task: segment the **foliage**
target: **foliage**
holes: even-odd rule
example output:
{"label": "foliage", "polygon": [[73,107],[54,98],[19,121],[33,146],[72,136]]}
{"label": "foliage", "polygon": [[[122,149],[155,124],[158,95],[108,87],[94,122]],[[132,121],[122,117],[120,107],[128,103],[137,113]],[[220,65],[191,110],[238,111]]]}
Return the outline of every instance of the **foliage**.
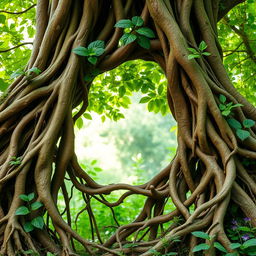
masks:
{"label": "foliage", "polygon": [[154,33],[150,28],[146,27],[141,27],[144,25],[144,21],[141,17],[137,16],[133,16],[131,20],[129,19],[119,20],[115,25],[115,27],[120,28],[124,28],[125,33],[124,33],[120,39],[120,41],[122,45],[126,45],[131,43],[135,41],[143,48],[148,49],[150,48],[150,39],[155,38],[155,34]]}
{"label": "foliage", "polygon": [[206,45],[205,41],[203,41],[199,44],[198,49],[198,50],[194,48],[188,48],[188,50],[193,54],[189,54],[188,57],[189,61],[191,59],[197,58],[201,58],[204,54],[204,56],[209,56],[212,54],[210,53],[205,51],[206,47],[207,49],[207,43]]}
{"label": "foliage", "polygon": [[[23,201],[24,201],[26,206],[21,206],[16,210],[15,215],[20,215],[24,216],[30,214],[30,213],[35,211],[42,207],[43,205],[40,201],[36,201],[32,203],[33,199],[34,199],[35,195],[34,193],[31,193],[27,195],[23,194],[22,194],[18,197]],[[38,217],[35,217],[30,221],[25,222],[24,226],[23,224],[23,227],[26,232],[30,232],[34,230],[34,228],[43,229],[44,225],[44,220],[42,216],[36,216]]]}

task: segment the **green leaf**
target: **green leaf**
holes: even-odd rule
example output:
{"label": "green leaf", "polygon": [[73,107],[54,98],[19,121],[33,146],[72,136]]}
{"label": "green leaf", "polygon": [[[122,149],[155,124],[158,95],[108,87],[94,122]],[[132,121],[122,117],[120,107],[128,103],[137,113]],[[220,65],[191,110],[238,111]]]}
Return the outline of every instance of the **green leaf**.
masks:
{"label": "green leaf", "polygon": [[226,256],[238,256],[240,255],[236,252],[231,252],[233,253],[228,253],[224,255]]}
{"label": "green leaf", "polygon": [[20,207],[16,210],[15,215],[26,215],[30,213],[29,209],[27,207],[23,206]]}
{"label": "green leaf", "polygon": [[20,194],[22,195],[18,195],[20,196],[18,197],[24,201],[28,202],[29,200],[28,196],[24,194]]}
{"label": "green leaf", "polygon": [[89,54],[89,52],[87,48],[80,46],[72,50],[76,55],[83,56],[88,56]]}
{"label": "green leaf", "polygon": [[232,112],[228,109],[226,110],[225,110],[221,112],[223,116],[227,116]]}
{"label": "green leaf", "polygon": [[250,128],[254,126],[255,125],[255,121],[250,119],[245,119],[243,122],[243,126],[246,128]]}
{"label": "green leaf", "polygon": [[136,30],[137,33],[141,35],[145,36],[149,38],[155,38],[155,34],[154,34],[153,30],[149,29],[151,28],[143,27],[145,28],[140,28]]}
{"label": "green leaf", "polygon": [[29,196],[28,197],[29,201],[32,201],[34,198],[35,197],[35,193],[31,193],[27,195]]}
{"label": "green leaf", "polygon": [[25,72],[24,71],[19,69],[20,70],[17,70],[11,74],[10,79],[13,79],[18,77],[22,75],[25,75]]}
{"label": "green leaf", "polygon": [[38,75],[42,72],[39,68],[35,67],[33,67],[26,72],[32,72]]}
{"label": "green leaf", "polygon": [[80,116],[76,121],[76,123],[75,123],[78,129],[81,129],[83,126],[83,120]]}
{"label": "green leaf", "polygon": [[147,37],[140,35],[137,36],[137,41],[139,45],[143,48],[148,49],[150,49],[150,39],[147,38]]}
{"label": "green leaf", "polygon": [[242,245],[239,243],[231,243],[230,245],[230,249],[231,249],[233,250],[238,248]]}
{"label": "green leaf", "polygon": [[92,42],[88,45],[88,49],[103,49],[105,48],[105,44],[103,40],[97,40]]}
{"label": "green leaf", "polygon": [[195,54],[199,54],[199,53],[196,49],[192,48],[187,48],[191,53]]}
{"label": "green leaf", "polygon": [[88,57],[88,61],[92,64],[95,65],[97,62],[97,57]]}
{"label": "green leaf", "polygon": [[92,120],[92,116],[88,113],[85,113],[83,114],[84,118],[85,118],[89,120]]}
{"label": "green leaf", "polygon": [[136,16],[132,17],[132,23],[136,26],[142,26],[144,24],[144,20],[139,16]]}
{"label": "green leaf", "polygon": [[145,103],[151,100],[151,97],[146,96],[142,98],[141,99],[139,102],[140,103]]}
{"label": "green leaf", "polygon": [[36,210],[43,206],[43,204],[41,202],[37,201],[35,202],[31,205],[31,209],[34,210]]}
{"label": "green leaf", "polygon": [[196,252],[204,250],[207,250],[211,247],[207,244],[204,243],[200,244],[196,246],[193,248],[193,252]]}
{"label": "green leaf", "polygon": [[222,104],[219,104],[219,109],[222,111],[226,109],[226,105]]}
{"label": "green leaf", "polygon": [[129,33],[124,33],[122,37],[120,38],[120,42],[121,41],[123,45],[125,45],[129,44],[133,42],[137,39],[137,36],[133,34]]}
{"label": "green leaf", "polygon": [[219,97],[220,102],[224,104],[226,101],[226,97],[224,95],[220,94]]}
{"label": "green leaf", "polygon": [[209,56],[212,54],[208,52],[203,52],[202,55]]}
{"label": "green leaf", "polygon": [[199,49],[202,51],[206,49],[207,47],[207,43],[206,45],[205,41],[202,41],[199,45]]}
{"label": "green leaf", "polygon": [[122,19],[124,20],[119,20],[115,25],[114,27],[121,28],[133,28],[134,26],[131,20],[127,19]]}
{"label": "green leaf", "polygon": [[235,129],[241,129],[242,128],[242,124],[241,126],[240,122],[233,118],[229,118],[231,119],[227,119],[227,121],[230,126]]}
{"label": "green leaf", "polygon": [[119,87],[119,97],[123,97],[125,95],[126,91],[125,87],[124,86],[120,86],[122,87]]}
{"label": "green leaf", "polygon": [[214,247],[218,249],[220,251],[227,253],[227,250],[218,242],[214,242]]}
{"label": "green leaf", "polygon": [[197,54],[192,54],[188,55],[188,57],[189,60],[196,58],[201,58],[201,55]]}
{"label": "green leaf", "polygon": [[0,23],[3,24],[5,23],[6,17],[5,15],[0,15]]}
{"label": "green leaf", "polygon": [[8,87],[8,83],[6,83],[1,77],[0,80],[0,91],[4,92]]}
{"label": "green leaf", "polygon": [[148,109],[148,111],[151,112],[154,110],[154,101],[152,100],[148,103],[148,107],[147,105]]}
{"label": "green leaf", "polygon": [[34,230],[34,226],[29,222],[26,222],[23,226],[23,227],[26,232],[30,232]]}
{"label": "green leaf", "polygon": [[130,243],[128,244],[126,244],[122,247],[125,248],[131,248],[138,247],[138,244]]}
{"label": "green leaf", "polygon": [[192,236],[193,235],[196,237],[208,240],[210,240],[210,236],[206,233],[201,231],[196,231],[192,232]]}
{"label": "green leaf", "polygon": [[102,55],[103,54],[105,50],[102,48],[99,48],[95,49],[95,55],[98,56]]}
{"label": "green leaf", "polygon": [[255,239],[251,239],[244,242],[242,246],[244,247],[242,248],[246,248],[256,246],[256,239],[254,238]]}
{"label": "green leaf", "polygon": [[233,108],[243,106],[243,104],[237,103],[239,104],[232,105],[231,108]]}
{"label": "green leaf", "polygon": [[31,224],[35,227],[39,229],[43,229],[44,225],[44,220],[42,216],[39,216],[35,218],[31,221]]}
{"label": "green leaf", "polygon": [[244,140],[250,136],[250,133],[248,131],[240,129],[237,129],[236,132],[237,136],[242,140]]}

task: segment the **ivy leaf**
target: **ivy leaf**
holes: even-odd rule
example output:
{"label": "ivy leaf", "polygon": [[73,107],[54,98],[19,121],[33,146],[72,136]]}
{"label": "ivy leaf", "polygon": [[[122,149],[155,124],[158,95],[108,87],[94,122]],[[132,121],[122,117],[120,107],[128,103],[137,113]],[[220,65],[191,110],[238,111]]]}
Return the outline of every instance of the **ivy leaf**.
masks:
{"label": "ivy leaf", "polygon": [[193,252],[196,252],[204,250],[207,250],[211,247],[207,244],[205,243],[200,244],[198,245],[193,248]]}
{"label": "ivy leaf", "polygon": [[92,42],[88,45],[88,49],[104,49],[105,47],[105,42],[102,40],[97,40]]}
{"label": "ivy leaf", "polygon": [[92,64],[95,65],[97,62],[97,57],[88,57],[88,61]]}
{"label": "ivy leaf", "polygon": [[237,129],[236,132],[237,136],[242,140],[244,140],[250,136],[250,133],[248,131],[240,129]]}
{"label": "ivy leaf", "polygon": [[31,221],[31,224],[35,227],[39,229],[43,229],[44,225],[44,220],[42,216],[39,216],[35,218]]}
{"label": "ivy leaf", "polygon": [[149,29],[151,28],[143,27],[145,28],[140,28],[136,30],[137,33],[141,35],[146,36],[148,38],[155,38],[155,34],[154,34],[153,30]]}
{"label": "ivy leaf", "polygon": [[121,28],[133,28],[134,26],[131,20],[127,19],[122,19],[124,20],[119,20],[115,25],[114,27]]}
{"label": "ivy leaf", "polygon": [[34,210],[36,210],[43,206],[43,204],[41,202],[37,201],[35,202],[31,205],[31,209]]}
{"label": "ivy leaf", "polygon": [[23,227],[26,232],[30,232],[34,230],[34,226],[29,222],[26,222],[23,226]]}
{"label": "ivy leaf", "polygon": [[225,103],[226,101],[226,97],[225,96],[221,94],[219,97],[219,99],[221,103]]}
{"label": "ivy leaf", "polygon": [[193,235],[196,237],[208,240],[210,240],[210,236],[206,233],[201,231],[196,231],[192,232],[192,236]]}
{"label": "ivy leaf", "polygon": [[76,55],[83,56],[88,56],[89,54],[89,52],[87,48],[80,46],[72,50]]}
{"label": "ivy leaf", "polygon": [[27,207],[23,206],[20,207],[16,210],[15,215],[26,215],[30,213],[29,209]]}
{"label": "ivy leaf", "polygon": [[250,119],[245,119],[243,122],[243,126],[246,128],[250,128],[254,126],[255,125],[255,121]]}
{"label": "ivy leaf", "polygon": [[28,202],[29,200],[28,196],[24,194],[20,194],[22,195],[18,195],[20,196],[18,197],[24,201]]}
{"label": "ivy leaf", "polygon": [[85,113],[83,114],[84,118],[85,118],[89,120],[92,120],[92,116],[88,113]]}
{"label": "ivy leaf", "polygon": [[129,33],[125,33],[120,39],[120,40],[123,44],[124,45],[130,44],[130,43],[134,42],[137,38],[137,36],[133,34]]}
{"label": "ivy leaf", "polygon": [[202,41],[199,45],[199,49],[202,51],[206,49],[207,47],[207,43],[206,45],[205,41]]}
{"label": "ivy leaf", "polygon": [[242,128],[242,124],[241,126],[240,122],[233,118],[229,118],[231,119],[227,119],[228,124],[235,129],[241,129]]}
{"label": "ivy leaf", "polygon": [[144,20],[139,16],[134,16],[132,19],[132,23],[136,26],[142,26],[144,24]]}
{"label": "ivy leaf", "polygon": [[31,193],[27,195],[29,196],[28,197],[29,201],[32,201],[34,198],[35,197],[35,193]]}
{"label": "ivy leaf", "polygon": [[227,250],[218,242],[214,242],[214,247],[223,252],[227,253]]}
{"label": "ivy leaf", "polygon": [[137,41],[139,45],[143,48],[148,49],[150,49],[150,39],[144,36],[140,35],[137,36]]}
{"label": "ivy leaf", "polygon": [[195,58],[199,58],[202,56],[198,54],[191,54],[189,55],[188,56],[189,61],[190,60]]}

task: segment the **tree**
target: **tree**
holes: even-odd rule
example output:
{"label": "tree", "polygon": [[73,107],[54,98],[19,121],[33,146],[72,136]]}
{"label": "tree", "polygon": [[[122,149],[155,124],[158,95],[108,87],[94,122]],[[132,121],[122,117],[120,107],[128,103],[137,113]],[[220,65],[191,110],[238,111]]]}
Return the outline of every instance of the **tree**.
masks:
{"label": "tree", "polygon": [[[209,233],[200,237],[208,241],[203,247],[208,250],[208,255],[218,255],[214,248],[220,248],[225,251],[232,251],[224,225],[224,219],[229,213],[229,206],[237,205],[239,214],[252,220],[252,225],[256,227],[255,178],[253,172],[255,165],[255,109],[233,86],[222,63],[222,51],[217,38],[217,22],[227,14],[241,0],[218,1],[214,0],[174,1],[158,0],[136,1],[72,1],[68,0],[54,1],[39,0],[37,6],[37,25],[32,54],[26,68],[10,86],[2,99],[0,110],[0,161],[1,165],[0,178],[0,242],[2,255],[14,255],[29,250],[45,255],[47,251],[64,255],[72,255],[74,250],[74,240],[84,246],[91,256],[97,248],[100,255],[119,255],[123,252],[127,255],[158,255],[162,252],[169,256],[175,250],[181,255],[191,254],[198,241],[190,232],[202,230]],[[169,107],[178,125],[178,151],[171,163],[146,184],[135,186],[124,184],[112,184],[104,186],[96,183],[79,165],[74,150],[74,124],[87,108],[91,82],[96,75],[112,69],[127,61],[135,59],[151,60],[159,64],[168,79],[167,96]],[[91,197],[112,208],[134,193],[146,196],[145,205],[133,222],[119,227],[106,242],[99,238],[94,241],[85,240],[72,228],[69,212],[69,197],[64,179],[69,179],[73,186],[83,194],[89,216],[96,233],[98,229],[90,204]],[[67,222],[58,210],[57,199],[60,189],[65,199],[67,216]],[[120,188],[126,190],[117,202],[108,202],[104,196]],[[170,197],[177,209],[165,213]],[[175,217],[180,217],[181,222],[166,226]],[[183,246],[175,247],[178,238],[183,241]],[[79,111],[73,117],[72,110],[78,107]],[[45,224],[42,215],[47,215]],[[134,243],[128,242],[132,236]]]}

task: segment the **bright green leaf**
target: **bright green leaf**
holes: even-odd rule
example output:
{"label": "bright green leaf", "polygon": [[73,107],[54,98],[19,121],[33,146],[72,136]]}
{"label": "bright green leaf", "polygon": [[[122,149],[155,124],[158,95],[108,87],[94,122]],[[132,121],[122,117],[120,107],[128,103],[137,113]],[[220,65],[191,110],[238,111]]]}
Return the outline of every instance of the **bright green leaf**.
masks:
{"label": "bright green leaf", "polygon": [[95,49],[95,55],[98,56],[102,55],[103,54],[105,50],[102,48],[99,48]]}
{"label": "bright green leaf", "polygon": [[205,41],[201,41],[201,43],[199,45],[199,49],[202,51],[206,49],[207,47],[207,43],[206,45]]}
{"label": "bright green leaf", "polygon": [[80,46],[72,50],[76,55],[83,56],[88,56],[89,54],[89,52],[87,48]]}
{"label": "bright green leaf", "polygon": [[105,44],[104,41],[100,40],[97,40],[92,42],[88,45],[88,49],[104,49],[105,48]]}
{"label": "bright green leaf", "polygon": [[39,229],[43,229],[44,225],[44,220],[42,216],[39,216],[35,218],[31,221],[31,224],[35,227]]}
{"label": "bright green leaf", "polygon": [[221,103],[225,103],[226,101],[226,97],[224,95],[220,94],[219,99]]}
{"label": "bright green leaf", "polygon": [[196,49],[192,48],[187,48],[191,53],[195,54],[199,54],[200,55],[198,51]]}
{"label": "bright green leaf", "polygon": [[142,26],[144,22],[142,18],[139,16],[134,16],[132,19],[132,23],[136,26]]}
{"label": "bright green leaf", "polygon": [[125,45],[129,44],[133,42],[137,39],[137,36],[133,34],[129,33],[125,33],[120,39],[120,41],[121,41],[123,45]]}
{"label": "bright green leaf", "polygon": [[196,231],[192,232],[192,236],[193,235],[196,237],[208,240],[210,240],[210,236],[206,233],[201,231]]}
{"label": "bright green leaf", "polygon": [[92,116],[88,113],[85,113],[83,114],[84,118],[85,118],[89,120],[92,120]]}
{"label": "bright green leaf", "polygon": [[42,72],[39,68],[35,67],[33,67],[26,72],[32,72],[36,74],[37,75],[38,75]]}
{"label": "bright green leaf", "polygon": [[196,246],[193,248],[193,252],[196,252],[204,250],[207,250],[211,247],[207,244],[204,243],[200,244]]}
{"label": "bright green leaf", "polygon": [[212,54],[208,52],[203,52],[202,55],[209,56]]}
{"label": "bright green leaf", "polygon": [[125,87],[124,86],[120,86],[122,87],[119,87],[119,96],[122,97],[125,95],[126,91]]}
{"label": "bright green leaf", "polygon": [[233,250],[238,248],[242,245],[239,243],[231,243],[230,245],[230,249],[231,249]]}
{"label": "bright green leaf", "polygon": [[247,139],[250,135],[250,133],[248,131],[240,129],[237,129],[236,132],[237,136],[242,140],[243,140]]}
{"label": "bright green leaf", "polygon": [[34,198],[35,197],[35,193],[31,193],[27,195],[29,196],[28,197],[29,201],[32,201]]}
{"label": "bright green leaf", "polygon": [[255,125],[255,121],[250,119],[245,119],[243,122],[243,126],[246,128],[250,128],[254,126]]}
{"label": "bright green leaf", "polygon": [[134,26],[131,20],[127,19],[122,19],[124,20],[119,20],[115,25],[115,27],[120,28],[132,28]]}
{"label": "bright green leaf", "polygon": [[36,210],[43,206],[43,204],[41,202],[37,201],[35,202],[31,205],[31,209],[34,210]]}
{"label": "bright green leaf", "polygon": [[29,209],[27,207],[23,206],[20,207],[16,210],[15,215],[26,215],[30,213]]}
{"label": "bright green leaf", "polygon": [[26,232],[30,232],[34,230],[34,226],[29,222],[26,222],[23,226],[23,227]]}
{"label": "bright green leaf", "polygon": [[149,29],[151,28],[143,27],[145,28],[140,28],[136,30],[137,33],[141,35],[145,36],[149,38],[155,38],[155,34],[154,34],[153,30]]}
{"label": "bright green leaf", "polygon": [[28,196],[24,194],[20,194],[22,195],[18,195],[20,196],[18,197],[24,201],[28,202],[29,200]]}
{"label": "bright green leaf", "polygon": [[88,57],[88,61],[92,64],[95,65],[97,62],[97,57]]}
{"label": "bright green leaf", "polygon": [[241,129],[242,127],[241,123],[235,119],[233,118],[229,118],[231,119],[227,119],[228,124],[233,128],[236,129]]}
{"label": "bright green leaf", "polygon": [[214,242],[214,247],[218,249],[220,251],[227,253],[227,250],[218,242]]}
{"label": "bright green leaf", "polygon": [[247,248],[251,247],[256,246],[256,239],[254,238],[255,239],[251,239],[244,242],[242,246],[244,247],[242,248]]}
{"label": "bright green leaf", "polygon": [[80,116],[76,121],[76,123],[75,123],[78,129],[81,129],[83,126],[83,120]]}
{"label": "bright green leaf", "polygon": [[190,60],[195,58],[199,58],[202,56],[198,54],[191,54],[189,55],[188,56],[189,61]]}
{"label": "bright green leaf", "polygon": [[140,103],[145,103],[151,100],[151,97],[146,96],[142,98],[141,99],[139,102]]}
{"label": "bright green leaf", "polygon": [[228,116],[231,112],[231,111],[227,109],[228,110],[225,110],[221,112],[223,116]]}

